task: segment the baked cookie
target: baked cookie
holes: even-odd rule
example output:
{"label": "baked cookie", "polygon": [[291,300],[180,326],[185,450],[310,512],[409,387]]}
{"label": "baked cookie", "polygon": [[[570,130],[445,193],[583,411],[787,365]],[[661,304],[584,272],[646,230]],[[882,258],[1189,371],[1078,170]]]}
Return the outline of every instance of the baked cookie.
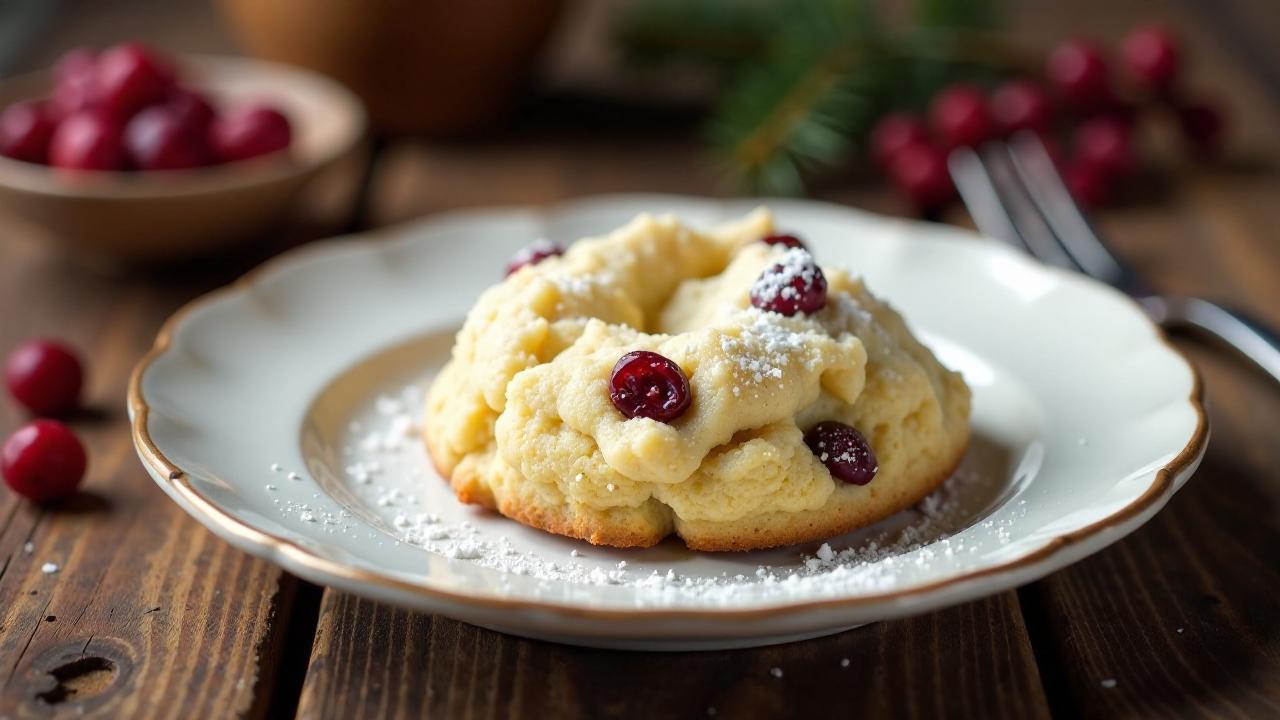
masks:
{"label": "baked cookie", "polygon": [[458,335],[453,354],[428,391],[424,435],[431,458],[462,501],[483,504],[527,525],[600,544],[622,547],[649,546],[674,533],[699,550],[749,550],[823,539],[875,522],[918,502],[952,473],[967,447],[970,394],[960,375],[944,368],[910,333],[900,316],[845,270],[818,267],[796,239],[772,234],[772,217],[764,210],[704,234],[667,217],[641,216],[609,235],[579,241],[562,254],[551,245],[536,246],[514,259],[507,280],[483,292]]}

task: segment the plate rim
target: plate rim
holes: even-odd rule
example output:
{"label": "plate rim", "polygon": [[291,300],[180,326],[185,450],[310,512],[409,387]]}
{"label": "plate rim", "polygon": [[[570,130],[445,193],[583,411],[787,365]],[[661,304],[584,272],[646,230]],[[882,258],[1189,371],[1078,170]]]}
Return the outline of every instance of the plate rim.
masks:
{"label": "plate rim", "polygon": [[[181,306],[162,324],[152,345],[134,367],[128,383],[127,406],[134,446],[149,474],[169,494],[184,501],[177,504],[207,528],[246,551],[280,565],[287,564],[325,585],[367,586],[448,606],[467,605],[492,610],[531,610],[582,620],[736,621],[772,619],[800,612],[861,608],[914,598],[924,598],[992,576],[1011,576],[1043,562],[1077,544],[1120,526],[1150,510],[1157,510],[1176,492],[1178,476],[1197,466],[1206,449],[1209,432],[1202,376],[1190,358],[1169,340],[1168,334],[1140,310],[1141,319],[1155,331],[1153,336],[1189,370],[1192,386],[1188,401],[1196,415],[1196,428],[1182,449],[1157,471],[1149,487],[1130,503],[1081,528],[1052,537],[1036,550],[1009,560],[939,580],[895,591],[816,600],[799,600],[749,608],[593,608],[568,603],[457,592],[412,582],[326,558],[295,542],[256,527],[232,515],[196,489],[185,470],[170,460],[151,438],[148,425],[150,409],[142,390],[144,377],[151,365],[169,350],[172,339],[189,314],[225,296],[249,292],[259,279],[307,257],[354,247],[392,243],[417,229],[448,220],[515,212],[532,213],[543,217],[583,203],[633,203],[638,199],[724,203],[730,199],[684,194],[617,193],[584,195],[552,203],[469,207],[445,211],[369,231],[332,237],[290,249],[259,264],[229,284],[200,295]],[[997,243],[993,247],[1008,251],[1010,257],[1046,272],[1067,275],[1137,304],[1131,297],[1094,279],[1047,266]],[[876,213],[825,201],[754,197],[731,199],[735,202],[833,208],[882,218]],[[964,231],[947,225],[897,218],[890,219],[905,226]]]}

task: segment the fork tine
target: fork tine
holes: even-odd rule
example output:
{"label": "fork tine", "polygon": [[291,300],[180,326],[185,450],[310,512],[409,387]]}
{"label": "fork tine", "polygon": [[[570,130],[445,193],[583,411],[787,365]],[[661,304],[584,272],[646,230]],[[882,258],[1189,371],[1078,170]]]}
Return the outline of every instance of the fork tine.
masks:
{"label": "fork tine", "polygon": [[1134,288],[1134,276],[1108,249],[1075,202],[1040,138],[1026,131],[1017,134],[1009,141],[1008,150],[1014,167],[1028,193],[1065,251],[1082,271],[1105,282],[1124,288]]}
{"label": "fork tine", "polygon": [[966,148],[958,148],[952,152],[949,163],[953,178],[976,223],[983,232],[1016,245],[1046,263],[1073,270],[1079,269],[1064,250],[1014,170],[1007,152],[1001,145],[991,144],[976,152]]}
{"label": "fork tine", "polygon": [[948,167],[954,183],[977,227],[984,234],[1030,252],[1016,228],[1013,219],[1001,201],[993,182],[977,153],[969,147],[959,147],[951,152],[948,158]]}

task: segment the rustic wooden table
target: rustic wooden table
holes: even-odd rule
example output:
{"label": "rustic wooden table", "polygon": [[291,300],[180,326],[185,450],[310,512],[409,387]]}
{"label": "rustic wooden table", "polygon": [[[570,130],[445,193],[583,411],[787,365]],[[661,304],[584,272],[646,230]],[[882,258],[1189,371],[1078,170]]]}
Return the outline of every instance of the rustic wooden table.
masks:
{"label": "rustic wooden table", "polygon": [[[101,277],[73,270],[52,250],[7,237],[0,241],[0,350],[32,335],[57,334],[79,346],[89,360],[92,411],[74,421],[90,445],[92,464],[85,492],[68,507],[46,512],[0,491],[0,717],[373,717],[605,717],[873,717],[1280,716],[1280,389],[1216,349],[1180,340],[1204,373],[1214,436],[1199,474],[1150,524],[1102,553],[1025,588],[920,617],[878,624],[819,640],[754,650],[681,654],[642,654],[580,649],[510,637],[438,617],[408,612],[303,582],[219,542],[155,488],[135,458],[122,407],[127,375],[163,319],[181,303],[228,280],[277,248],[162,277]],[[1161,158],[1140,200],[1101,214],[1101,225],[1158,288],[1227,299],[1280,326],[1280,15],[1273,0],[1057,0],[1019,5],[1012,24],[1030,43],[1046,46],[1068,29],[1112,40],[1141,19],[1162,18],[1179,29],[1194,56],[1192,78],[1222,98],[1233,118],[1232,151],[1224,164],[1200,168]],[[380,146],[369,174],[352,169],[289,237],[294,242],[360,226],[379,226],[455,206],[550,201],[577,194],[618,191],[717,192],[687,119],[663,116],[605,120],[589,131],[568,126],[563,109],[536,103],[516,127],[482,140],[441,144],[396,142]],[[69,46],[138,37],[178,51],[227,51],[231,45],[204,4],[133,0],[78,5],[23,63],[40,67]],[[901,210],[887,194],[873,187],[841,186],[826,190],[827,199],[888,212]],[[0,402],[0,428],[6,432],[23,420],[14,407]],[[354,216],[343,199],[359,184],[366,200]],[[44,561],[61,565],[58,574],[41,573]]]}

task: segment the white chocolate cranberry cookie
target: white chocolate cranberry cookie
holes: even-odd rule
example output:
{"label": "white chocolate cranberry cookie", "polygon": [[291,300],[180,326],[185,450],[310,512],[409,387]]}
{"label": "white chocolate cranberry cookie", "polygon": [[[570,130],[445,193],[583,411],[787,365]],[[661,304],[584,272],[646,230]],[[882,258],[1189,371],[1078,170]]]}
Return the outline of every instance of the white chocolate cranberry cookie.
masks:
{"label": "white chocolate cranberry cookie", "polygon": [[916,503],[950,475],[967,447],[970,392],[958,374],[948,371],[911,335],[899,315],[844,270],[819,268],[797,238],[772,234],[772,216],[760,210],[735,223],[703,234],[670,218],[643,215],[610,235],[581,241],[562,253],[549,243],[533,246],[512,260],[506,280],[483,293],[458,335],[452,356],[428,392],[425,440],[433,461],[463,501],[485,505],[530,526],[608,546],[651,546],[674,532],[695,550],[748,550],[818,540],[869,524]]}

